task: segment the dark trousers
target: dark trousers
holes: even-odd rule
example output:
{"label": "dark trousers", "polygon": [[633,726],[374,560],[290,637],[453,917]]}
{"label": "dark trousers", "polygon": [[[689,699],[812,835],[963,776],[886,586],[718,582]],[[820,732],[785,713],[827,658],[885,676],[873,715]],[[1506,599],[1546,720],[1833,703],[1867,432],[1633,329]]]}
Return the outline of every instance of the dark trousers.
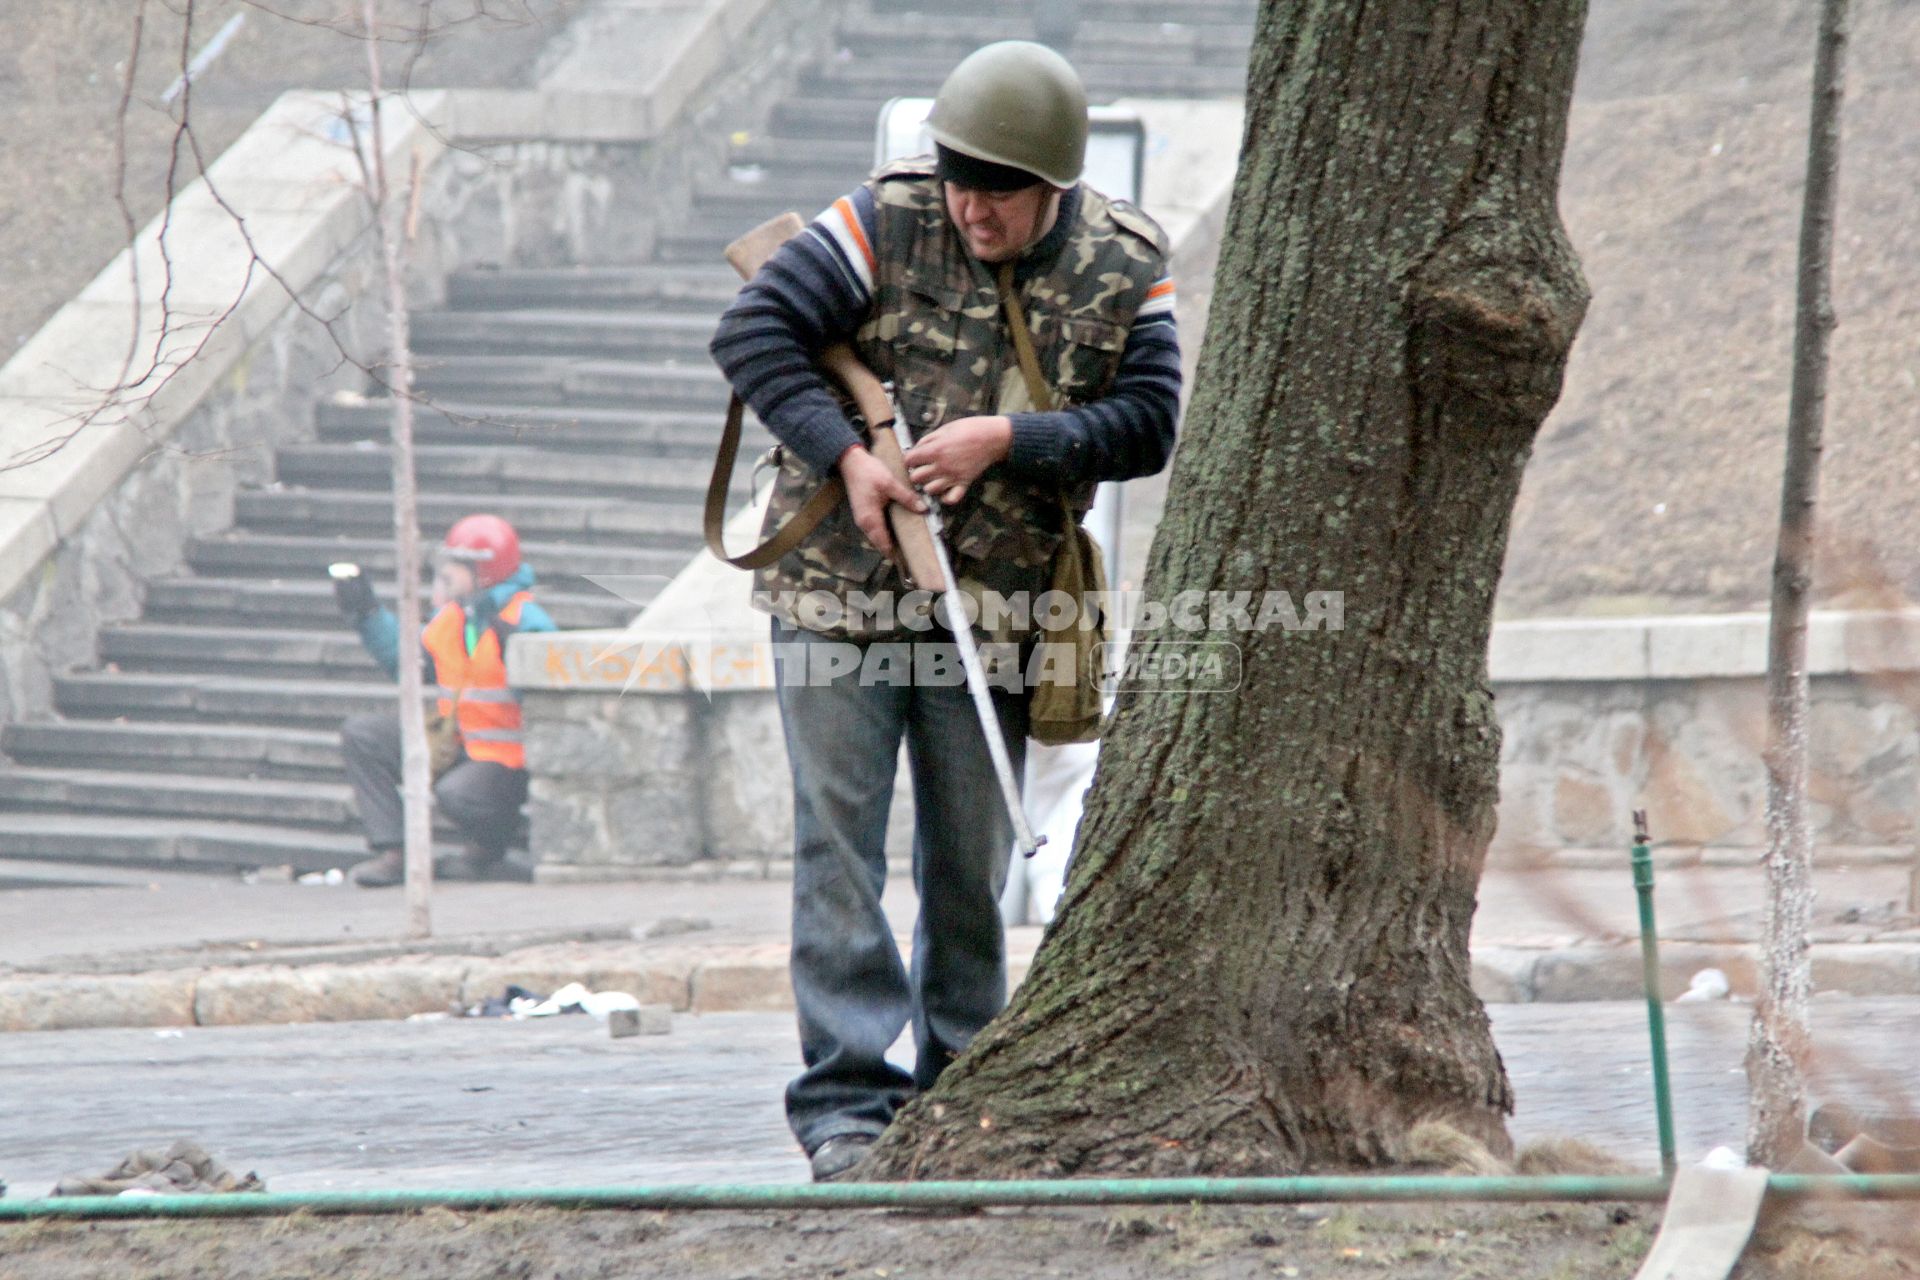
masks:
{"label": "dark trousers", "polygon": [[[369,846],[376,851],[401,848],[404,843],[404,812],[401,794],[402,745],[398,715],[367,714],[347,719],[340,734],[347,773]],[[486,857],[502,857],[518,833],[520,811],[528,795],[528,775],[524,769],[464,757],[439,777],[433,788],[435,806],[458,826],[466,842]]]}
{"label": "dark trousers", "polygon": [[[789,1127],[809,1153],[836,1135],[880,1133],[911,1094],[927,1088],[1006,1002],[1007,976],[999,902],[1014,838],[976,712],[967,688],[864,684],[858,671],[820,682],[794,679],[811,646],[833,642],[774,622],[779,702],[794,784],[796,841],[791,966],[805,1070],[786,1090]],[[913,879],[920,901],[909,966],[902,959],[880,902],[886,873],[885,833],[899,749],[906,742],[914,797]],[[995,693],[995,701],[1015,771],[1021,775],[1027,725],[1026,698]],[[887,1050],[909,1024],[918,1050],[910,1075],[886,1060]]]}

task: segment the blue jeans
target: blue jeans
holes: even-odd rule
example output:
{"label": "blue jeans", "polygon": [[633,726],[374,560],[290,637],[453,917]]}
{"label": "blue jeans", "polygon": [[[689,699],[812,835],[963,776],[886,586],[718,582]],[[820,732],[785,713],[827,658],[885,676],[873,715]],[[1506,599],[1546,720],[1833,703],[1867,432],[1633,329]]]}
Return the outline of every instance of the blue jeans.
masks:
{"label": "blue jeans", "polygon": [[[880,1133],[913,1092],[927,1088],[1006,1002],[1005,943],[997,905],[1014,837],[967,687],[862,683],[858,669],[824,682],[806,680],[810,648],[835,642],[774,621],[779,702],[794,784],[795,856],[791,969],[805,1069],[786,1089],[787,1118],[796,1137],[809,1154],[833,1136]],[[915,808],[912,868],[920,906],[907,970],[882,909],[887,819],[902,737],[907,745]],[[1021,777],[1027,727],[1025,694],[994,693],[1016,778]],[[885,1059],[886,1052],[910,1021],[918,1056],[911,1076]],[[922,643],[952,643],[937,631]]]}

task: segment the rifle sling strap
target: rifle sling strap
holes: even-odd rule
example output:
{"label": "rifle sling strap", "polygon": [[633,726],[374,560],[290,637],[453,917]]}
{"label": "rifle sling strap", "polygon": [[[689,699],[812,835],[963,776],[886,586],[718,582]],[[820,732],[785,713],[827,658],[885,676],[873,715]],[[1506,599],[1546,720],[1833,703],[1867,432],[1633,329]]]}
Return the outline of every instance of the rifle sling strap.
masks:
{"label": "rifle sling strap", "polygon": [[773,564],[798,546],[844,498],[844,487],[837,473],[828,475],[809,499],[771,538],[752,550],[737,556],[728,555],[723,542],[728,490],[736,462],[744,416],[744,405],[737,395],[731,398],[705,501],[704,531],[707,548],[718,558],[739,569],[754,570]]}

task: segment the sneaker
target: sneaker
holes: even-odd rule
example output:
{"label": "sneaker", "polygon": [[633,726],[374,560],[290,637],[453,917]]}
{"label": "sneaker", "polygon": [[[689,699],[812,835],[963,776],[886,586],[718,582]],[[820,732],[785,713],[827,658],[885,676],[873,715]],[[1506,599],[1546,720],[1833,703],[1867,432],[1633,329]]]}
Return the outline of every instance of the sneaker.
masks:
{"label": "sneaker", "polygon": [[859,1164],[876,1141],[875,1135],[860,1133],[849,1133],[830,1138],[810,1155],[812,1179],[816,1182],[830,1182],[840,1180]]}
{"label": "sneaker", "polygon": [[353,866],[348,872],[351,883],[364,888],[379,888],[396,886],[404,882],[404,855],[400,849],[390,849],[376,852],[374,856]]}

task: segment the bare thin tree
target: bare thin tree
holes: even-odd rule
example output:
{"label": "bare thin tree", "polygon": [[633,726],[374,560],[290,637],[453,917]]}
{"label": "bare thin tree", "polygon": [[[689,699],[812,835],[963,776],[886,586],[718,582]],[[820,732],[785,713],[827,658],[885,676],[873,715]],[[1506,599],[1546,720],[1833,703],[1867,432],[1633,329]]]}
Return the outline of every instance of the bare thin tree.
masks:
{"label": "bare thin tree", "polygon": [[1811,1042],[1808,1005],[1811,984],[1812,838],[1807,810],[1809,697],[1807,648],[1816,504],[1825,413],[1829,341],[1835,322],[1831,297],[1831,271],[1849,0],[1824,0],[1813,78],[1808,160],[1799,245],[1795,341],[1779,533],[1773,572],[1769,638],[1767,775],[1768,889],[1762,928],[1761,982],[1747,1055],[1750,1096],[1748,1154],[1751,1162],[1778,1168],[1800,1151],[1806,1134],[1806,1066]]}
{"label": "bare thin tree", "polygon": [[396,220],[385,146],[383,72],[377,0],[363,0],[362,17],[369,92],[367,143],[356,147],[379,249],[384,280],[389,351],[388,383],[392,387],[391,456],[400,648],[398,668],[404,822],[405,891],[409,937],[431,935],[430,897],[432,884],[431,773],[424,713],[423,671],[414,644],[423,627],[417,586],[422,572],[414,443],[413,361],[410,346],[411,315],[406,286],[407,261],[417,228],[421,184],[418,153],[411,164],[404,213]]}

